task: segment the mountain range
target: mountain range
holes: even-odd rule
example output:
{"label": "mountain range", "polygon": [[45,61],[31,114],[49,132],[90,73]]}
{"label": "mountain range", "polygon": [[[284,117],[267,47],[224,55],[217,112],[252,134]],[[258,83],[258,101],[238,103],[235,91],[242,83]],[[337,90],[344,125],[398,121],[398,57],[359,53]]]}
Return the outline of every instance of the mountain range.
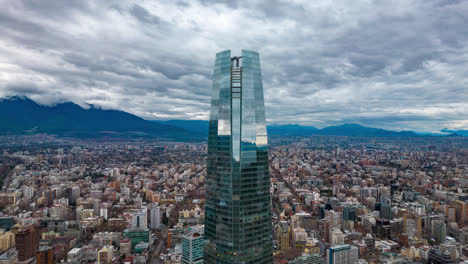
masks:
{"label": "mountain range", "polygon": [[139,138],[143,137],[156,138],[179,139],[199,139],[203,136],[195,134],[182,128],[151,122],[126,112],[115,110],[105,110],[91,105],[86,109],[76,104],[69,102],[48,106],[41,105],[25,97],[14,96],[6,98],[0,99],[0,135],[25,134],[46,133],[60,136],[92,138],[97,137],[130,138]]}
{"label": "mountain range", "polygon": [[[71,102],[62,103],[51,106],[40,105],[26,97],[13,96],[0,99],[0,135],[10,135],[43,133],[62,136],[85,138],[107,137],[118,138],[155,138],[171,140],[206,140],[208,133],[208,121],[200,120],[170,120],[166,121],[152,120],[146,120],[126,112],[117,110],[107,110],[91,105],[85,108]],[[327,135],[362,137],[417,137],[421,135],[411,131],[404,131],[400,132],[362,126],[355,124],[346,124],[337,126],[331,126],[319,129],[312,126],[290,125],[267,125],[268,134],[272,136],[292,136]],[[462,131],[444,130],[452,135],[461,135],[468,136],[468,131]]]}
{"label": "mountain range", "polygon": [[468,130],[452,130],[448,129],[444,128],[446,129],[441,130],[441,132],[450,133],[450,134],[454,134],[462,136],[468,136]]}
{"label": "mountain range", "polygon": [[[416,137],[421,136],[416,133],[411,131],[403,131],[399,132],[367,127],[355,124],[347,124],[336,126],[331,126],[320,129],[310,126],[303,126],[295,124],[289,125],[268,125],[267,128],[268,135],[273,136],[297,136],[320,135],[346,136],[357,137]],[[207,135],[208,133],[208,121],[200,120],[169,120],[167,121],[152,121],[157,123],[179,127],[188,130]]]}

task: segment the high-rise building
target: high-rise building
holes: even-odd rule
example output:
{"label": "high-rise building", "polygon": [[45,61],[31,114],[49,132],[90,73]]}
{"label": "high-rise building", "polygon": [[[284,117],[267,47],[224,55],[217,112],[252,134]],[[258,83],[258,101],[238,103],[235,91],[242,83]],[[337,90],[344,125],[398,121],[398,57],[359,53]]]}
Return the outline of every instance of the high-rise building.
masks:
{"label": "high-rise building", "polygon": [[330,210],[325,212],[325,216],[324,218],[329,222],[330,226],[330,227],[335,228],[340,227],[341,223],[341,214],[342,213],[338,212],[331,210]]}
{"label": "high-rise building", "polygon": [[332,247],[335,246],[339,245],[343,245],[344,244],[345,236],[343,232],[339,229],[337,228],[333,228],[330,233],[330,243]]}
{"label": "high-rise building", "polygon": [[290,249],[290,229],[289,225],[287,221],[281,221],[278,226],[277,228],[278,232],[278,248],[282,251],[286,251]]}
{"label": "high-rise building", "polygon": [[42,246],[37,253],[36,258],[36,264],[53,264],[54,262],[54,252],[52,247],[46,246]]}
{"label": "high-rise building", "polygon": [[147,229],[147,212],[146,208],[142,208],[132,214],[132,229]]}
{"label": "high-rise building", "polygon": [[161,224],[160,209],[160,208],[157,203],[153,203],[153,204],[150,210],[150,228],[153,229],[159,229]]}
{"label": "high-rise building", "polygon": [[330,247],[327,252],[327,261],[325,261],[329,264],[352,264],[357,263],[358,259],[358,250],[356,247],[348,245],[339,245],[341,246]]}
{"label": "high-rise building", "polygon": [[468,219],[468,203],[458,200],[454,201],[452,203],[456,210],[456,218],[459,226],[462,227],[467,223]]}
{"label": "high-rise building", "polygon": [[190,227],[188,233],[182,237],[182,264],[199,264],[203,263],[204,238],[204,226],[194,226]]}
{"label": "high-rise building", "polygon": [[38,244],[39,239],[39,235],[37,231],[33,226],[29,226],[21,229],[17,231],[15,239],[16,248],[18,252],[18,261],[27,261],[36,256],[38,250],[39,242]]}
{"label": "high-rise building", "polygon": [[433,221],[432,226],[432,236],[435,240],[438,243],[442,243],[446,240],[447,230],[445,222],[442,220],[436,220],[438,221]]}
{"label": "high-rise building", "polygon": [[382,197],[381,201],[380,216],[382,218],[390,220],[392,219],[391,205],[389,200],[385,197]]}
{"label": "high-rise building", "polygon": [[405,223],[405,233],[410,237],[415,237],[417,234],[416,221],[413,219],[406,219],[404,225]]}
{"label": "high-rise building", "polygon": [[323,257],[317,254],[312,254],[314,255],[304,255],[293,260],[288,263],[290,264],[323,264],[325,263]]}
{"label": "high-rise building", "polygon": [[216,54],[215,66],[213,76],[211,109],[209,129],[206,187],[205,240],[205,263],[272,263],[272,237],[271,216],[270,183],[267,144],[267,139],[262,82],[260,66],[259,54],[253,51],[243,50],[241,57],[231,57],[231,51],[227,50]]}
{"label": "high-rise building", "polygon": [[343,209],[343,220],[348,221],[354,221],[356,217],[356,208],[351,206],[345,206]]}

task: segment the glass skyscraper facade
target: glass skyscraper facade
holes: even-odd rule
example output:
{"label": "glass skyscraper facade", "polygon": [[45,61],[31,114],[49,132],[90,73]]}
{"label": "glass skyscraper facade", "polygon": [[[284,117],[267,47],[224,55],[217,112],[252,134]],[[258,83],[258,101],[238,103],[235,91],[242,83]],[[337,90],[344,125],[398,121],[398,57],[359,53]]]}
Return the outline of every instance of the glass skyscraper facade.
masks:
{"label": "glass skyscraper facade", "polygon": [[206,189],[205,236],[205,250],[204,263],[254,263],[258,264],[267,263],[273,263],[272,254],[272,238],[270,192],[270,184],[268,160],[267,139],[262,80],[260,67],[259,54],[253,51],[243,50],[241,57],[231,57],[231,51],[227,50],[216,54],[215,66],[213,75],[211,109],[209,128]]}

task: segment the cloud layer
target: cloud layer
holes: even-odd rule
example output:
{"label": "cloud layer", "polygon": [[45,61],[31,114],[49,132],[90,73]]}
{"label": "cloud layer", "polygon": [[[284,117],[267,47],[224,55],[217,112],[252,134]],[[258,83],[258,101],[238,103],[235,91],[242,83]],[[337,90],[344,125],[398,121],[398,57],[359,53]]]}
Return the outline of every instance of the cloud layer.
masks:
{"label": "cloud layer", "polygon": [[208,119],[212,70],[215,52],[230,49],[239,54],[241,48],[256,50],[260,52],[264,83],[267,117],[270,123],[296,123],[320,127],[345,123],[355,123],[394,130],[438,131],[443,128],[468,129],[468,1],[443,0],[395,1],[360,0],[281,1],[229,1],[200,0],[196,1],[110,1],[0,0],[0,96],[25,95],[43,104],[71,101],[81,104],[89,103],[130,112],[147,119]]}

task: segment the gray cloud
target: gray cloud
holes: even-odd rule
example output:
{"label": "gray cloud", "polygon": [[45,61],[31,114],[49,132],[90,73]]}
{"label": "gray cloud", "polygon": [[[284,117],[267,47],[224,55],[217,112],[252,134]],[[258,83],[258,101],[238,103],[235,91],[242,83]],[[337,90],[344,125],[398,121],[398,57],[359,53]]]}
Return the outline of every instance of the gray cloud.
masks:
{"label": "gray cloud", "polygon": [[106,108],[121,109],[149,119],[207,119],[209,112],[211,77],[215,53],[229,48],[238,53],[242,48],[260,51],[264,83],[267,117],[270,123],[298,123],[320,127],[345,123],[354,123],[396,130],[438,131],[443,128],[468,128],[467,88],[468,48],[468,1],[433,0],[429,1],[332,1],[218,1],[210,0],[188,1],[70,1],[0,0],[0,96],[17,94],[28,96],[41,103],[48,104],[70,100],[83,105],[90,103]]}
{"label": "gray cloud", "polygon": [[155,24],[159,24],[160,22],[160,18],[157,16],[152,15],[149,11],[137,4],[134,4],[131,8],[129,12],[137,19],[142,22],[146,23]]}

